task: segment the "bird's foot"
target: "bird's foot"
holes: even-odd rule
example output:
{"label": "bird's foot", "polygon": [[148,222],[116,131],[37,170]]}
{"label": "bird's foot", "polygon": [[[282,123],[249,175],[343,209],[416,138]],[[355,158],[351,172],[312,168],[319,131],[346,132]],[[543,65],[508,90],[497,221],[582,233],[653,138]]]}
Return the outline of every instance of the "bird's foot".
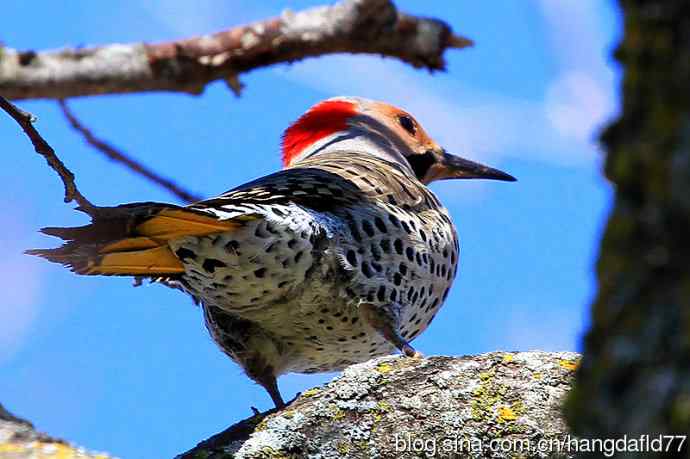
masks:
{"label": "bird's foot", "polygon": [[403,343],[401,350],[403,354],[407,357],[417,359],[422,359],[424,358],[423,354],[418,351],[415,350],[409,343],[405,343],[404,345]]}

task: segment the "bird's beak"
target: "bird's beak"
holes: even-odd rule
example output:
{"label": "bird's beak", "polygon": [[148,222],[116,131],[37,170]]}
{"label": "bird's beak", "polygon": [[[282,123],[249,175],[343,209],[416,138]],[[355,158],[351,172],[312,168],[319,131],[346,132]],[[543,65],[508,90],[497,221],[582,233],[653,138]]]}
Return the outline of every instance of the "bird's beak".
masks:
{"label": "bird's beak", "polygon": [[443,152],[437,166],[436,175],[435,179],[486,179],[506,181],[516,181],[516,178],[504,172],[466,159]]}

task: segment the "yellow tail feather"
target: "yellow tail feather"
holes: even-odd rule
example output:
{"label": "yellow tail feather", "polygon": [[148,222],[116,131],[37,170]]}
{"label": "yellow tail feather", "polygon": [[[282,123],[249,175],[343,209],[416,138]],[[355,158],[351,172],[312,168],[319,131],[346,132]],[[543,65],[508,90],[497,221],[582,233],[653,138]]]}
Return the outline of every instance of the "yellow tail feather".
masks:
{"label": "yellow tail feather", "polygon": [[105,275],[141,275],[172,274],[184,272],[184,268],[180,260],[176,257],[168,246],[162,246],[143,250],[109,253],[89,263],[81,274],[94,275],[98,274]]}
{"label": "yellow tail feather", "polygon": [[62,247],[51,249],[36,249],[27,251],[28,254],[40,256],[54,262],[63,264],[79,274],[94,275],[132,275],[154,276],[179,274],[184,272],[183,264],[172,251],[167,243],[171,240],[187,236],[202,236],[231,231],[258,217],[254,214],[243,215],[229,220],[220,220],[216,217],[191,209],[152,203],[123,205],[114,209],[112,215],[99,215],[93,218],[91,225],[73,228],[43,228],[44,233],[62,238],[67,241]]}
{"label": "yellow tail feather", "polygon": [[155,216],[138,225],[135,230],[136,233],[147,236],[160,242],[186,236],[201,236],[230,230],[242,226],[239,222],[231,220],[218,220],[216,217],[200,215],[200,214],[178,209],[171,209],[169,210],[164,210]]}

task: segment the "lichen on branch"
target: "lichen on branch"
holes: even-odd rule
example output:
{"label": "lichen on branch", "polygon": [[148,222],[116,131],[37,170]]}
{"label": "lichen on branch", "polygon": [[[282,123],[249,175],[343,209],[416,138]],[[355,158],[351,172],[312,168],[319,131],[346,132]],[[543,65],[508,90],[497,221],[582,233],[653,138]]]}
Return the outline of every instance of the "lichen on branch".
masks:
{"label": "lichen on branch", "polygon": [[[561,402],[570,387],[571,379],[580,357],[574,353],[521,352],[517,353],[496,352],[477,356],[428,358],[384,357],[346,368],[342,375],[326,386],[310,389],[282,411],[256,415],[232,426],[181,455],[177,459],[208,458],[256,459],[265,457],[374,458],[418,458],[435,445],[438,453],[432,457],[572,457],[568,451],[557,454],[556,447],[536,451],[537,441],[542,440],[542,445],[554,445],[567,440],[567,430],[560,411]],[[442,452],[443,444],[458,450]],[[488,451],[492,443],[498,451]]]}

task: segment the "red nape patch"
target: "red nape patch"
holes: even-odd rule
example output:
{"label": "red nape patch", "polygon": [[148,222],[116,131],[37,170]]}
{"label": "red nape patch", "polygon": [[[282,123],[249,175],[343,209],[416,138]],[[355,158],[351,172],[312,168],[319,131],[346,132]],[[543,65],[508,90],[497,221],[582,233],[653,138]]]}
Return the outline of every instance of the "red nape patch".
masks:
{"label": "red nape patch", "polygon": [[282,142],[283,167],[288,167],[297,156],[306,148],[321,139],[339,131],[346,129],[348,119],[357,114],[354,103],[342,100],[327,100],[316,105],[304,114],[283,133]]}

